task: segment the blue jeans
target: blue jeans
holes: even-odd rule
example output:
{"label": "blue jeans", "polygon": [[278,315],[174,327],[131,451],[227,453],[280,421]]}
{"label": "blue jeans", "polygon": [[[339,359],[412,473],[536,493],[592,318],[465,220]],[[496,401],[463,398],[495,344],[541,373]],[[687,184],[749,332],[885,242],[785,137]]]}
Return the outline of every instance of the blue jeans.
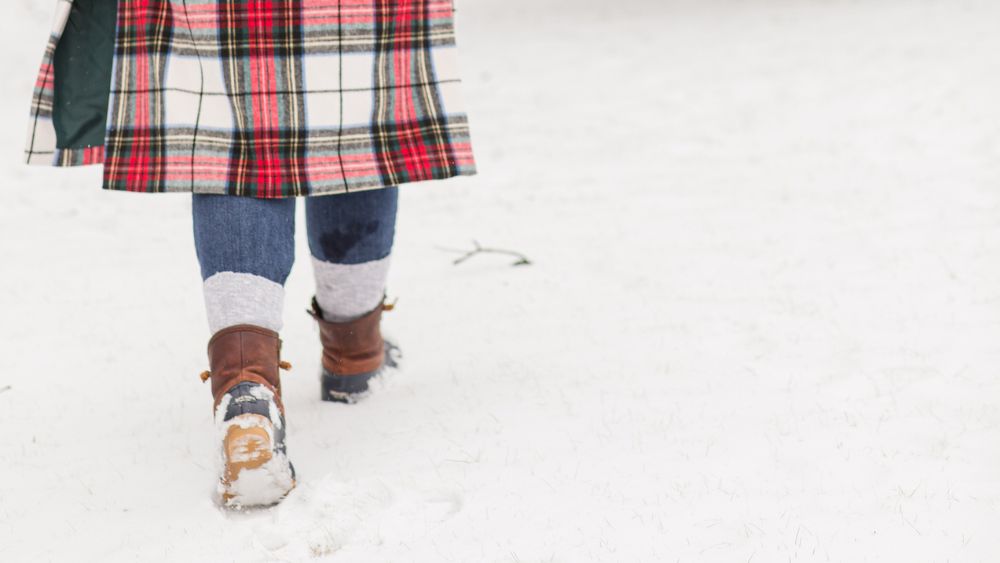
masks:
{"label": "blue jeans", "polygon": [[[260,322],[253,308],[274,308],[284,295],[275,295],[276,287],[283,286],[293,266],[296,198],[268,199],[222,195],[193,194],[192,205],[195,247],[205,287],[210,325],[214,331],[238,322],[279,325],[272,310],[268,322]],[[394,238],[398,198],[398,187],[305,198],[306,230],[317,279],[317,297],[325,313],[349,317],[358,313],[353,308],[368,306],[373,296],[384,291],[385,276]],[[245,320],[232,319],[232,311],[244,309]],[[329,288],[325,296],[320,294],[324,287]],[[337,300],[349,302],[342,305]]]}
{"label": "blue jeans", "polygon": [[[192,206],[195,244],[203,280],[219,272],[236,272],[254,274],[284,285],[294,261],[295,198],[265,199],[224,195],[193,194]],[[312,256],[322,261],[339,264],[358,264],[384,258],[391,253],[394,238],[398,196],[398,187],[305,198],[307,238]]]}

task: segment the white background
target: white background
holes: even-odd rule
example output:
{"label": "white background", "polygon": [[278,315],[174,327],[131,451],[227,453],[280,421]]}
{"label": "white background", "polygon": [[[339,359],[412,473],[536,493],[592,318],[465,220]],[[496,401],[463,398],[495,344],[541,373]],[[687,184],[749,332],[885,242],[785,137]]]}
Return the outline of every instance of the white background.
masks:
{"label": "white background", "polygon": [[[461,56],[480,177],[405,187],[390,291],[400,302],[385,324],[404,350],[406,366],[366,403],[349,407],[318,402],[318,334],[305,313],[312,283],[303,235],[288,291],[284,354],[296,367],[285,379],[290,451],[301,485],[280,508],[231,516],[212,505],[214,442],[209,389],[198,382],[208,338],[186,196],[104,193],[96,170],[27,169],[19,163],[31,89],[49,27],[51,2],[20,0],[5,6],[0,32],[3,71],[0,143],[0,387],[0,468],[0,561],[709,561],[995,561],[1000,553],[1000,136],[1000,5],[992,0],[631,0],[465,0],[458,5]],[[483,255],[455,268],[443,247],[469,247],[472,240],[525,252],[536,264],[514,269],[504,256]]]}

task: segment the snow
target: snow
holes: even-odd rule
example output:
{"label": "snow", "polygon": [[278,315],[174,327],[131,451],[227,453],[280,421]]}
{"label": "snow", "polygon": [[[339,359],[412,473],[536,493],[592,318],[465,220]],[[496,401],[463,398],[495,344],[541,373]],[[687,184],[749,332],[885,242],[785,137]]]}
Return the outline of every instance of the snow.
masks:
{"label": "snow", "polygon": [[[284,357],[296,366],[285,378],[289,452],[300,483],[282,506],[231,514],[212,503],[214,448],[210,391],[198,381],[208,340],[186,196],[106,193],[96,188],[100,171],[29,169],[19,164],[29,93],[49,23],[50,3],[22,0],[10,7],[0,29],[5,68],[0,203],[0,353],[0,561],[567,561],[963,561],[993,561],[1000,550],[1000,208],[1000,33],[1000,4],[986,0],[627,0],[466,0],[459,4],[461,60],[481,176],[404,189],[390,291],[400,302],[384,323],[405,353],[405,367],[357,406],[319,402],[319,334],[306,314],[311,280],[304,235],[288,289]],[[534,265],[511,268],[512,257],[482,254],[454,267],[446,248],[471,247],[473,241],[526,253]]]}

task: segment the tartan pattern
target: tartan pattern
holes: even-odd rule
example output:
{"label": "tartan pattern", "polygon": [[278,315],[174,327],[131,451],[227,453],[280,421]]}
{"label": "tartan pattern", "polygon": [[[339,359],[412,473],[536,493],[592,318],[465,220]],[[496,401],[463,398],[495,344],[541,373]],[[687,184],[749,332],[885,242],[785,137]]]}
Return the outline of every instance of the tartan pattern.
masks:
{"label": "tartan pattern", "polygon": [[52,28],[33,90],[31,104],[31,118],[26,142],[25,161],[30,164],[65,165],[64,162],[81,163],[84,159],[81,151],[57,149],[56,133],[52,118],[54,103],[54,78],[53,73],[55,50],[70,13],[72,0],[57,0]]}
{"label": "tartan pattern", "polygon": [[[104,188],[145,192],[189,191],[269,198],[314,195],[368,189],[475,173],[475,165],[459,88],[451,0],[118,0],[118,28],[105,143],[104,147],[59,147],[51,129],[52,91],[51,61],[62,29],[58,18],[36,83],[27,161],[65,166],[104,162]],[[72,0],[57,0],[66,14]]]}
{"label": "tartan pattern", "polygon": [[455,159],[445,128],[441,126],[443,110],[435,87],[429,40],[430,2],[407,1],[401,10],[394,0],[375,0],[377,12],[386,16],[376,20],[376,71],[381,73],[377,80],[378,84],[397,82],[412,84],[412,88],[390,89],[376,88],[375,105],[374,134],[379,154],[384,157],[378,160],[382,177],[392,184],[418,180],[430,169],[432,175],[452,176]]}

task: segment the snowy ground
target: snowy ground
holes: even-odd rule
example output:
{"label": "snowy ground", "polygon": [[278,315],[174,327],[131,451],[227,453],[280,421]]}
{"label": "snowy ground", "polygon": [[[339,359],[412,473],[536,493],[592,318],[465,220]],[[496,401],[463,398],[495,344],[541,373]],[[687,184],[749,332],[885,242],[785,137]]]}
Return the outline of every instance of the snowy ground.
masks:
{"label": "snowy ground", "polygon": [[[100,192],[96,170],[29,170],[19,164],[28,96],[48,25],[50,2],[19,0],[0,23],[3,60],[0,217],[0,557],[2,562],[83,561],[753,561],[995,561],[1000,551],[1000,112],[1000,5],[992,0],[629,0],[465,0],[460,3],[460,39],[480,177],[405,189],[391,291],[401,299],[386,328],[405,347],[406,370],[365,404],[349,407],[318,402],[318,340],[305,308],[311,283],[308,260],[300,259],[290,280],[285,329],[290,450],[302,484],[279,509],[230,515],[214,507],[209,392],[198,380],[207,339],[186,196],[141,196]],[[482,256],[455,268],[441,247],[468,247],[472,240],[526,252],[536,265],[513,269],[502,256]]]}

